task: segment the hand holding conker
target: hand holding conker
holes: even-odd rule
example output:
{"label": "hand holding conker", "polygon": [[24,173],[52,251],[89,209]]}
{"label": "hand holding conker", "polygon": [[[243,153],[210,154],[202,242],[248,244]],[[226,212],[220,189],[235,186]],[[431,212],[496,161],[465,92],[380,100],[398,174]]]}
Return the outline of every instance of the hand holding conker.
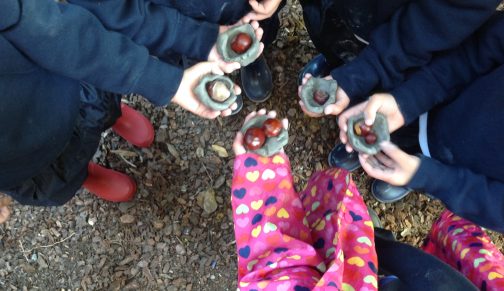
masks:
{"label": "hand holding conker", "polygon": [[228,99],[231,95],[231,93],[229,89],[225,83],[221,81],[217,80],[213,80],[215,81],[208,82],[206,85],[206,89],[209,96],[214,100],[218,102],[223,102]]}
{"label": "hand holding conker", "polygon": [[266,140],[266,136],[262,128],[256,127],[250,127],[246,132],[244,138],[244,144],[247,150],[256,150],[262,147],[264,144]]}
{"label": "hand holding conker", "polygon": [[231,48],[234,52],[238,54],[242,54],[244,53],[251,47],[252,43],[252,38],[246,33],[241,32],[236,35],[231,44]]}

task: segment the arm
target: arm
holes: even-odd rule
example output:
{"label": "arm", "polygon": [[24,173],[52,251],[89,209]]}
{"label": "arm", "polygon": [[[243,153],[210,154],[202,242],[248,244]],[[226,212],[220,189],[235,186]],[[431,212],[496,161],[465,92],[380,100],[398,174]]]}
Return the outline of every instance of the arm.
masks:
{"label": "arm", "polygon": [[121,93],[136,93],[141,94],[154,104],[161,105],[168,103],[177,91],[183,75],[183,69],[159,61],[149,55],[147,49],[134,43],[123,35],[105,30],[100,22],[86,10],[75,5],[57,3],[51,0],[1,0],[0,5],[0,29],[0,33],[20,51],[41,67],[58,74],[77,80],[83,81],[105,90]]}
{"label": "arm", "polygon": [[390,92],[395,98],[407,125],[423,113],[428,111],[437,105],[455,98],[462,89],[466,87],[479,76],[486,74],[504,62],[504,13],[498,13],[479,31],[458,48],[437,57],[429,64],[411,76],[407,81]]}
{"label": "arm", "polygon": [[119,32],[131,38],[135,43],[147,47],[152,55],[161,56],[165,55],[169,50],[198,60],[207,60],[210,50],[216,41],[219,30],[219,25],[193,19],[180,13],[176,10],[162,5],[158,5],[149,1],[141,0],[107,0],[103,1],[87,0],[70,0],[69,2],[83,7],[87,9],[99,19],[107,29]]}
{"label": "arm", "polygon": [[504,182],[492,179],[469,170],[465,168],[450,166],[433,159],[422,156],[420,166],[407,186],[416,189],[422,190],[440,199],[451,211],[460,216],[477,224],[504,233]]}
{"label": "arm", "polygon": [[352,99],[365,97],[372,90],[378,86],[385,90],[389,90],[404,78],[404,74],[406,70],[424,65],[429,62],[433,53],[449,49],[457,45],[470,35],[493,14],[501,0],[423,0],[421,1],[412,1],[398,10],[388,22],[380,26],[372,33],[369,46],[353,61],[332,71],[332,76]]}

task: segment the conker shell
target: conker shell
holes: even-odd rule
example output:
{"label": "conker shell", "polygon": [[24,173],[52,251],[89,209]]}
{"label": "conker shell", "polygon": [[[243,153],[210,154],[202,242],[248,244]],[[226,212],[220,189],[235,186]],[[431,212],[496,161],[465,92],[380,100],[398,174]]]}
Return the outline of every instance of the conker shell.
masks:
{"label": "conker shell", "polygon": [[262,128],[256,127],[252,127],[247,130],[244,137],[244,143],[245,147],[249,150],[256,150],[262,147],[264,144],[266,140],[266,136]]}
{"label": "conker shell", "polygon": [[269,118],[264,122],[263,127],[264,132],[267,137],[274,137],[279,135],[283,128],[282,122],[279,120],[275,118]]}

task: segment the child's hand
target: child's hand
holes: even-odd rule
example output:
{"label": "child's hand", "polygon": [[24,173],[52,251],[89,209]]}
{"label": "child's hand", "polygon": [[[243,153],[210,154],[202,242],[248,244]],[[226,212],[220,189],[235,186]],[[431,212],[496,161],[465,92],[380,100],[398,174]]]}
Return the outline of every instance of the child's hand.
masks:
{"label": "child's hand", "polygon": [[410,181],[418,169],[420,164],[420,160],[417,156],[409,155],[390,142],[387,141],[380,144],[382,151],[374,156],[370,156],[365,154],[359,154],[359,160],[364,170],[372,177],[386,182],[392,185],[399,186],[404,186]]}
{"label": "child's hand", "polygon": [[[233,143],[233,149],[235,156],[242,155],[240,154],[244,154],[247,152],[243,144],[243,141],[244,137],[241,131],[241,130],[237,132],[235,139]],[[266,113],[269,118],[276,118],[277,114],[276,111],[271,111],[267,113],[267,112],[266,109],[262,109],[257,112],[254,111],[248,114],[245,119],[244,124],[248,122],[251,119],[256,116],[265,115]],[[283,118],[282,122],[284,129],[287,130],[288,128],[288,120]],[[283,148],[281,151],[283,152]]]}
{"label": "child's hand", "polygon": [[[217,50],[216,45],[214,45],[211,50],[208,57],[208,61],[217,62],[220,68],[226,73],[230,73],[240,68],[240,64],[237,62],[225,62],[220,55]],[[262,28],[260,28],[258,21],[245,20],[243,19],[238,22],[230,26],[220,26],[219,33],[223,33],[232,27],[235,26],[241,25],[246,23],[250,23],[254,29],[257,40],[261,42],[261,40],[264,32]],[[264,50],[264,45],[262,42],[260,44],[259,51],[257,56],[258,58]]]}
{"label": "child's hand", "polygon": [[[233,110],[237,108],[237,104],[233,103],[229,108],[223,111],[216,111],[209,108],[202,104],[198,97],[194,94],[193,90],[198,84],[203,76],[210,73],[221,75],[224,74],[216,62],[201,62],[185,70],[183,77],[177,92],[173,98],[172,101],[188,111],[189,111],[201,117],[209,119],[213,119],[219,116],[229,116]],[[236,84],[234,90],[236,95],[241,94],[241,90]]]}
{"label": "child's hand", "polygon": [[340,129],[340,138],[341,142],[346,144],[346,151],[351,152],[352,150],[351,146],[347,143],[348,139],[347,134],[348,127],[347,129],[348,120],[350,117],[364,113],[365,123],[370,126],[374,123],[377,111],[386,116],[390,133],[391,133],[403,126],[405,122],[402,113],[401,113],[394,97],[390,94],[383,93],[381,94],[375,94],[369,98],[369,100],[354,106],[340,115],[338,119],[338,125]]}
{"label": "child's hand", "polygon": [[[324,114],[319,114],[308,111],[304,105],[303,101],[299,100],[299,105],[305,114],[311,117],[321,117],[325,115],[338,115],[347,107],[350,102],[350,100],[348,96],[343,89],[338,86],[336,93],[336,103],[328,105],[324,110]],[[312,76],[311,74],[306,74],[302,81],[302,85],[298,87],[298,96],[301,97],[301,91],[303,87],[306,83]],[[323,78],[328,80],[332,80],[332,77],[330,75]]]}
{"label": "child's hand", "polygon": [[247,19],[260,21],[271,17],[276,11],[280,5],[282,1],[283,0],[263,0],[259,2],[260,1],[254,0],[249,0],[249,3],[252,8],[252,11],[247,14],[244,18]]}
{"label": "child's hand", "polygon": [[11,200],[9,197],[0,197],[0,224],[1,224],[7,221],[10,215],[10,211],[8,207],[9,204],[10,206]]}

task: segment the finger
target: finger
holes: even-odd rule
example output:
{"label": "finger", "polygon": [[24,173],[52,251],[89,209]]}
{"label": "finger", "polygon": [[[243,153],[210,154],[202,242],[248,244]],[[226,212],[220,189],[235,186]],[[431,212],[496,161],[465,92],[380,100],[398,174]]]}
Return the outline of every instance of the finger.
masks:
{"label": "finger", "polygon": [[312,75],[310,73],[306,73],[308,74],[305,74],[302,81],[302,85],[305,85],[307,81],[311,78],[312,78]]}
{"label": "finger", "polygon": [[289,119],[286,118],[282,119],[282,124],[284,129],[288,130],[289,124],[288,120]]}
{"label": "finger", "polygon": [[244,124],[246,123],[257,115],[257,112],[255,111],[253,111],[250,113],[245,117]]}
{"label": "finger", "polygon": [[256,19],[257,15],[254,11],[252,11],[248,13],[240,20],[240,24],[244,24],[252,22],[251,21]]}
{"label": "finger", "polygon": [[376,117],[376,114],[380,108],[382,104],[380,99],[373,96],[372,96],[363,111],[364,111],[365,124],[369,126],[373,125],[374,122]]}
{"label": "finger", "polygon": [[255,0],[250,0],[249,3],[252,8],[256,13],[264,14],[268,13],[267,12],[265,5],[262,4]]}
{"label": "finger", "polygon": [[252,29],[256,30],[260,28],[260,25],[258,21],[254,20],[250,22],[250,25],[254,28]]}
{"label": "finger", "polygon": [[383,152],[392,160],[396,163],[399,164],[403,161],[408,159],[409,155],[403,151],[395,145],[389,141],[385,141],[381,143],[380,142],[380,147]]}
{"label": "finger", "polygon": [[263,53],[264,49],[264,44],[262,42],[259,44],[259,48],[257,56],[258,57]]}
{"label": "finger", "polygon": [[373,164],[374,162],[371,158],[365,159],[360,154],[359,156],[359,160],[361,164],[362,167],[367,174],[372,177],[387,182],[389,176],[384,170],[374,166]]}
{"label": "finger", "polygon": [[242,135],[241,131],[238,131],[235,137],[232,148],[233,148],[233,152],[235,153],[235,157],[236,156],[247,153],[246,152],[246,150],[243,145],[243,133]]}
{"label": "finger", "polygon": [[235,101],[229,108],[229,109],[234,110],[236,110],[238,107],[238,105]]}
{"label": "finger", "polygon": [[242,92],[241,88],[237,85],[235,83],[234,87],[234,91],[235,95],[240,95]]}
{"label": "finger", "polygon": [[213,74],[220,75],[224,75],[224,72],[223,71],[218,64],[219,63],[212,63],[211,71]]}
{"label": "finger", "polygon": [[348,141],[348,137],[346,131],[340,129],[339,134],[339,138],[341,142],[342,143],[346,144]]}
{"label": "finger", "polygon": [[227,116],[231,115],[232,111],[229,107],[228,109],[222,110],[220,115],[223,117],[227,117]]}
{"label": "finger", "polygon": [[258,115],[265,115],[267,111],[264,107],[262,110],[261,108],[258,112]]}
{"label": "finger", "polygon": [[269,112],[268,112],[267,116],[270,118],[276,118],[277,114],[277,112],[273,110]]}
{"label": "finger", "polygon": [[338,100],[336,103],[327,105],[324,109],[324,114],[327,115],[339,115],[343,110],[344,109],[342,105],[341,105]]}
{"label": "finger", "polygon": [[380,152],[376,154],[375,157],[379,162],[389,168],[395,168],[397,165],[394,161],[387,156],[381,152]]}
{"label": "finger", "polygon": [[348,153],[352,153],[353,151],[353,149],[351,145],[347,143],[345,146],[345,148]]}

